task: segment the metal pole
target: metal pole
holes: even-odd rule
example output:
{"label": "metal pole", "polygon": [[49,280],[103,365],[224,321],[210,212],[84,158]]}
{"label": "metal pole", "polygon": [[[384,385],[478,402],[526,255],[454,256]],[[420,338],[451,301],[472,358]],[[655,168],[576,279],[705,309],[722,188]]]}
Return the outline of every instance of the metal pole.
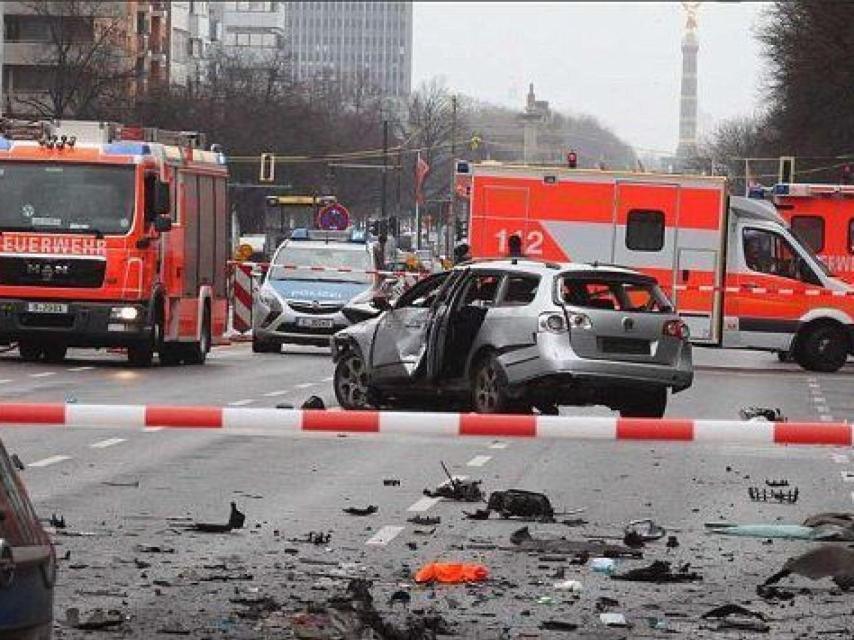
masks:
{"label": "metal pole", "polygon": [[401,175],[402,173],[402,151],[398,151],[397,158],[397,189],[395,205],[396,216],[399,224],[400,224],[401,214],[401,201],[402,179]]}
{"label": "metal pole", "polygon": [[388,139],[388,121],[386,118],[383,122],[383,160],[382,183],[381,206],[381,216],[383,221],[387,223],[386,197],[387,185],[387,161]]}
{"label": "metal pole", "polygon": [[455,228],[454,193],[454,176],[456,149],[457,100],[457,95],[451,96],[452,107],[451,156],[451,166],[449,186],[449,192],[448,215],[446,224],[447,228],[446,230],[447,246],[446,253],[450,256],[452,245],[452,235]]}
{"label": "metal pole", "polygon": [[[415,215],[416,247],[419,251],[421,248],[421,217],[420,215],[418,187],[416,182]],[[416,160],[416,169],[415,173],[417,174],[420,163],[420,152],[418,150]]]}

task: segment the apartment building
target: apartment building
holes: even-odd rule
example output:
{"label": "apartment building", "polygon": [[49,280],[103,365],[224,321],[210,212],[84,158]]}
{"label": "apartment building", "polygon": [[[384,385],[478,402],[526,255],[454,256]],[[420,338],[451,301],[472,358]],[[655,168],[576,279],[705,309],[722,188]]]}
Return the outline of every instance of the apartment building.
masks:
{"label": "apartment building", "polygon": [[204,82],[207,76],[211,53],[211,45],[216,37],[210,15],[212,2],[196,0],[172,0],[169,4],[169,24],[168,28],[169,40],[169,84],[191,88]]}
{"label": "apartment building", "polygon": [[289,49],[296,79],[303,82],[318,78],[328,78],[352,84],[370,85],[389,97],[404,98],[410,94],[412,78],[413,2],[344,1],[330,2],[287,2]]}
{"label": "apartment building", "polygon": [[209,3],[213,31],[216,35],[223,50],[227,55],[237,55],[262,62],[272,56],[276,56],[285,52],[286,35],[286,3],[273,1],[223,1]]}

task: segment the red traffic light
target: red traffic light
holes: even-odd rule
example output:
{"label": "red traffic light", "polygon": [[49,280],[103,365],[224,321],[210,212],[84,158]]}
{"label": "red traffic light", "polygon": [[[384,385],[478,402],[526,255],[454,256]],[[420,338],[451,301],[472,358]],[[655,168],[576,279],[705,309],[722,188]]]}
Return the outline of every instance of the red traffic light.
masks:
{"label": "red traffic light", "polygon": [[566,155],[567,164],[568,168],[574,169],[577,168],[577,155],[575,151],[571,151]]}

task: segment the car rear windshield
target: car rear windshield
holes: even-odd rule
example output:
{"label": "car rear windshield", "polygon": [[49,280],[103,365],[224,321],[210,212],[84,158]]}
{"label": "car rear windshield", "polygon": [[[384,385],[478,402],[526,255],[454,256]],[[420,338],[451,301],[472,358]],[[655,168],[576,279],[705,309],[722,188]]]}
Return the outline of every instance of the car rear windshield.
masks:
{"label": "car rear windshield", "polygon": [[[372,275],[364,272],[372,270],[370,253],[363,247],[354,250],[350,244],[345,248],[332,245],[312,246],[291,242],[280,250],[276,256],[270,272],[270,280],[287,280],[338,281],[368,283],[372,281]],[[297,269],[292,267],[302,267]]]}
{"label": "car rear windshield", "polygon": [[568,306],[593,309],[613,310],[622,312],[669,313],[673,311],[672,305],[654,281],[640,278],[627,279],[615,277],[583,276],[573,274],[557,277],[557,296],[560,303]]}

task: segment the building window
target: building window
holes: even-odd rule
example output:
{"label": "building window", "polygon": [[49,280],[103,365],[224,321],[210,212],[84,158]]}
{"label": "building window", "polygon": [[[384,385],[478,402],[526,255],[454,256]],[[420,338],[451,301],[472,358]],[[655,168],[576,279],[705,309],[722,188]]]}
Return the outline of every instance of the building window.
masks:
{"label": "building window", "polygon": [[816,253],[823,251],[825,242],[825,226],[824,219],[820,217],[812,215],[797,215],[792,217],[791,222],[791,227],[792,233],[809,247]]}
{"label": "building window", "polygon": [[628,212],[626,231],[626,248],[635,251],[649,251],[653,252],[660,251],[664,245],[664,213],[660,211],[646,210],[632,210]]}

